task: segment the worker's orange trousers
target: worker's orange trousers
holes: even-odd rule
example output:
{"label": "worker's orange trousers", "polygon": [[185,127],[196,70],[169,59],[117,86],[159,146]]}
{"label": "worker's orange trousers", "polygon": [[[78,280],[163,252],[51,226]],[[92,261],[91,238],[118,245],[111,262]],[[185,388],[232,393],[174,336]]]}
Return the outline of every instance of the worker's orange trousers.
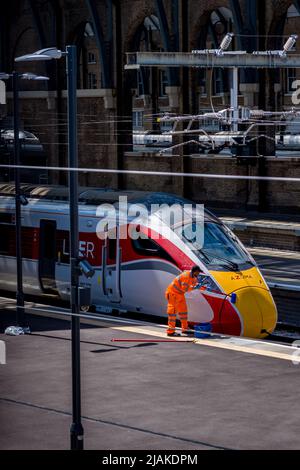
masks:
{"label": "worker's orange trousers", "polygon": [[176,324],[176,315],[177,313],[181,322],[181,328],[184,333],[188,328],[188,316],[187,307],[186,303],[185,296],[180,294],[166,293],[166,297],[168,301],[167,313],[168,315],[168,325],[167,334],[171,334],[175,332]]}

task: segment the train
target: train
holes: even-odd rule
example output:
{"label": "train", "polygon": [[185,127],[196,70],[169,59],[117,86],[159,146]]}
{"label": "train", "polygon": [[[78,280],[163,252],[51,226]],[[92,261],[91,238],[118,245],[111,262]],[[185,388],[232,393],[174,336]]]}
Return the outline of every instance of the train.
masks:
{"label": "train", "polygon": [[[79,258],[88,262],[94,273],[93,277],[80,276],[80,286],[90,288],[91,304],[96,311],[136,312],[141,315],[166,316],[167,302],[165,296],[165,289],[179,273],[197,264],[201,269],[198,288],[186,295],[190,326],[210,322],[213,332],[230,335],[257,338],[265,338],[274,331],[277,320],[277,310],[271,293],[254,259],[232,231],[208,209],[196,212],[191,201],[172,194],[93,188],[79,188]],[[68,188],[59,186],[36,185],[22,185],[22,247],[23,285],[24,293],[40,296],[54,295],[63,300],[70,299],[69,211]],[[10,291],[16,291],[15,198],[14,184],[0,184],[0,288]],[[121,202],[125,200],[130,207],[152,209],[147,218],[143,212],[130,218]],[[203,242],[193,242],[188,234],[202,224]],[[182,219],[169,219],[166,215],[170,206],[179,211],[184,208]],[[104,213],[102,208],[110,208],[110,212]],[[118,218],[110,220],[112,213]]]}

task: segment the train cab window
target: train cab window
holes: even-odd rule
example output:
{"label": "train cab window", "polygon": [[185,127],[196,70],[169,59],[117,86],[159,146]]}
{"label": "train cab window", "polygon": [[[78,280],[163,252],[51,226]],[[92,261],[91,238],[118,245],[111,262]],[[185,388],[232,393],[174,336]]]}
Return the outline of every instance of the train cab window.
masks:
{"label": "train cab window", "polygon": [[204,240],[204,244],[203,248],[205,252],[210,258],[213,262],[214,257],[223,258],[230,261],[238,264],[242,264],[249,261],[249,256],[241,247],[238,243],[236,238],[231,233],[227,228],[221,225],[212,223],[206,223],[205,226]]}
{"label": "train cab window", "polygon": [[135,251],[140,254],[146,256],[154,256],[165,259],[172,262],[173,261],[169,254],[159,245],[153,240],[148,238],[139,238],[135,240],[132,240],[132,244]]}
{"label": "train cab window", "polygon": [[[198,246],[198,243],[192,241],[194,233],[195,234],[197,222],[192,222],[194,223],[176,229],[176,233],[186,241],[189,245],[193,245],[193,248],[198,255],[202,262],[210,266],[227,266],[231,268],[234,265],[240,266],[246,264],[253,264],[253,262],[249,256],[249,255],[238,241],[234,234],[225,226],[215,223],[205,222],[204,227],[204,238],[202,246]],[[203,230],[203,225],[199,226],[199,230]]]}

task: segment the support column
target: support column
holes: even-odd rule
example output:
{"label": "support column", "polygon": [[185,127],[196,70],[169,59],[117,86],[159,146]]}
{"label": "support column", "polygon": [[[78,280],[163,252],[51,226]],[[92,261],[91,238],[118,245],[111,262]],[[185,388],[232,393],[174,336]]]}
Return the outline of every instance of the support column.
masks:
{"label": "support column", "polygon": [[116,90],[114,89],[103,89],[104,107],[105,109],[109,109],[112,110],[116,109]]}
{"label": "support column", "polygon": [[180,108],[180,99],[181,87],[173,86],[167,86],[166,89],[166,93],[169,99],[169,102],[170,112],[179,112]]}
{"label": "support column", "polygon": [[244,105],[245,107],[254,108],[258,106],[258,102],[259,96],[258,97],[259,91],[259,84],[257,83],[241,83],[239,88],[241,93],[244,97]]}
{"label": "support column", "polygon": [[[169,99],[169,110],[171,113],[180,114],[182,109],[181,96],[181,87],[173,86],[166,87],[166,92]],[[172,171],[175,173],[180,173],[184,172],[184,167],[183,162],[185,150],[186,151],[186,147],[179,147],[173,151],[172,160]],[[184,177],[172,176],[172,184],[173,192],[181,196],[184,196]],[[182,136],[177,135],[172,138],[173,145],[176,145],[182,143]],[[177,129],[178,130],[182,130],[182,125],[183,124],[179,123]]]}
{"label": "support column", "polygon": [[238,117],[238,82],[239,72],[237,67],[234,67],[231,71],[231,107],[233,110],[233,117],[234,121],[232,126],[232,130],[235,132],[238,131],[238,125],[237,121]]}

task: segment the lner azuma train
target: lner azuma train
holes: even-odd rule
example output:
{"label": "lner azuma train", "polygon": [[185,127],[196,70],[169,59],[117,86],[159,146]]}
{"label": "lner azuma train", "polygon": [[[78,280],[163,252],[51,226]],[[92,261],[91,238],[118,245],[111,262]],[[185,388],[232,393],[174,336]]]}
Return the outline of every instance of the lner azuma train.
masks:
{"label": "lner azuma train", "polygon": [[[165,289],[182,270],[190,269],[196,263],[201,269],[200,283],[202,287],[186,295],[189,313],[189,322],[194,324],[211,322],[214,332],[232,335],[261,338],[265,337],[274,330],[277,319],[276,307],[269,289],[254,260],[234,234],[216,217],[209,211],[204,210],[204,220],[198,221],[197,216],[189,215],[180,224],[165,226],[163,209],[152,213],[146,220],[141,217],[134,229],[143,232],[143,238],[121,236],[122,218],[119,202],[120,196],[127,197],[128,204],[143,204],[146,208],[158,204],[182,206],[191,202],[173,195],[158,193],[80,188],[79,197],[79,253],[94,267],[95,275],[91,278],[80,276],[81,286],[91,286],[91,304],[98,309],[114,309],[160,316],[166,315]],[[21,188],[29,203],[22,207],[22,244],[24,293],[37,295],[56,294],[60,299],[69,300],[70,292],[69,238],[69,210],[67,187],[27,186]],[[15,208],[14,185],[2,184],[0,190],[0,289],[16,291]],[[114,238],[99,239],[97,208],[103,204],[110,204],[119,216],[119,227]],[[200,246],[193,246],[186,234],[204,221],[204,243]]]}

